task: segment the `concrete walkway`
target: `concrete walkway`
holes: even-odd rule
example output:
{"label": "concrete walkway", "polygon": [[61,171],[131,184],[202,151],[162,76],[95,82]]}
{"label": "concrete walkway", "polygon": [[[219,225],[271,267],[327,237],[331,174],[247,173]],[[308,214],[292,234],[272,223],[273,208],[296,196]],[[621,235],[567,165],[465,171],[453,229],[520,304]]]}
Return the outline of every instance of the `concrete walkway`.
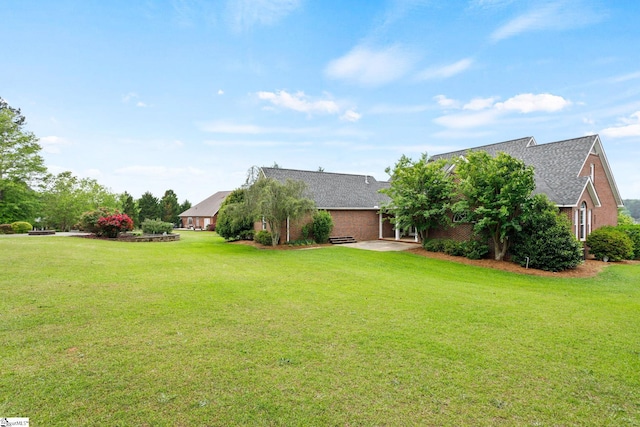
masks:
{"label": "concrete walkway", "polygon": [[402,251],[410,249],[419,248],[421,244],[416,243],[386,240],[372,240],[370,241],[363,241],[355,243],[342,244],[341,246],[367,250],[378,251]]}

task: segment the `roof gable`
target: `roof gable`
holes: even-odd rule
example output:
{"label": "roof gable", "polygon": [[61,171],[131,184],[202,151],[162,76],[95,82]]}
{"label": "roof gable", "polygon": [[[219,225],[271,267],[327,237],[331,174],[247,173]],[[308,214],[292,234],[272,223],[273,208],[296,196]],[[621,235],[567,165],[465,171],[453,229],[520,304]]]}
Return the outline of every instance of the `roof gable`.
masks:
{"label": "roof gable", "polygon": [[217,214],[222,204],[231,191],[219,191],[211,196],[178,215],[181,217],[212,217]]}
{"label": "roof gable", "polygon": [[389,201],[388,196],[378,193],[380,189],[388,187],[389,183],[385,181],[378,181],[371,175],[358,175],[276,168],[263,167],[261,170],[262,176],[284,182],[288,179],[304,182],[307,186],[308,197],[315,201],[317,208],[326,209],[377,209],[383,204]]}
{"label": "roof gable", "polygon": [[[504,152],[523,161],[528,166],[534,166],[536,188],[533,193],[544,193],[555,203],[560,206],[576,206],[580,197],[590,180],[589,176],[579,176],[590,154],[594,152],[601,158],[607,177],[618,205],[622,203],[598,135],[591,135],[578,138],[542,144],[537,144],[533,137],[529,137],[448,153],[433,156],[432,159],[445,158],[451,158],[465,155],[469,151],[486,151],[493,156],[500,152]],[[590,189],[595,192],[592,182]]]}

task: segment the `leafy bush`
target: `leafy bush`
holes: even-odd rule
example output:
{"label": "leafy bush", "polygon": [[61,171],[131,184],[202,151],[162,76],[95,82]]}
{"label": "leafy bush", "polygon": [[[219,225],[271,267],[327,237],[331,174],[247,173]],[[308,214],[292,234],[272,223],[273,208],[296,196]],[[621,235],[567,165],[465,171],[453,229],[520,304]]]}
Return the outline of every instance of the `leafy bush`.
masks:
{"label": "leafy bush", "polygon": [[265,230],[261,230],[254,234],[254,240],[258,243],[267,246],[271,246],[272,244],[272,237],[271,233]]}
{"label": "leafy bush", "polygon": [[216,229],[216,225],[214,224],[209,224],[207,227],[207,231],[214,232]]}
{"label": "leafy bush", "polygon": [[101,207],[95,210],[86,212],[82,214],[78,223],[76,226],[79,230],[91,233],[98,234],[98,228],[97,224],[99,219],[105,217],[109,216],[117,212],[105,207]]}
{"label": "leafy bush", "polygon": [[312,238],[313,236],[313,222],[310,222],[302,226],[301,231],[302,239],[304,240],[308,240]]}
{"label": "leafy bush", "polygon": [[33,229],[32,225],[30,223],[22,221],[12,222],[11,226],[15,234],[23,234],[27,233]]}
{"label": "leafy bush", "polygon": [[168,222],[164,222],[159,219],[154,220],[146,219],[142,222],[141,226],[143,233],[148,234],[161,234],[165,233],[170,234],[173,230],[173,224]]}
{"label": "leafy bush", "polygon": [[464,256],[470,259],[475,260],[484,258],[489,252],[489,245],[479,240],[470,240],[464,243]]}
{"label": "leafy bush", "polygon": [[120,234],[118,233],[133,230],[133,221],[127,214],[114,214],[108,216],[99,218],[96,225],[97,228],[96,235],[105,235],[110,238],[116,238]]}
{"label": "leafy bush", "polygon": [[520,265],[543,270],[556,272],[574,268],[583,262],[582,245],[575,237],[571,230],[571,226],[567,217],[561,214],[556,206],[545,195],[536,195],[530,199],[524,207],[521,217],[521,230],[513,239],[510,249],[512,261]]}
{"label": "leafy bush", "polygon": [[633,246],[633,253],[631,257],[633,259],[640,259],[640,225],[619,225],[616,229],[624,233],[631,239]]}
{"label": "leafy bush", "polygon": [[239,234],[238,236],[239,240],[254,240],[254,238],[255,230],[251,229],[252,230],[242,230]]}
{"label": "leafy bush", "polygon": [[465,255],[465,242],[456,241],[456,240],[447,239],[444,243],[444,253],[448,255],[457,256],[461,256]]}
{"label": "leafy bush", "polygon": [[594,231],[587,237],[586,244],[590,248],[590,253],[594,255],[596,259],[604,260],[606,258],[610,261],[619,261],[623,259],[630,259],[633,255],[633,243],[627,234],[613,227],[603,227]]}
{"label": "leafy bush", "polygon": [[11,224],[0,224],[0,234],[14,234],[14,232],[13,228]]}
{"label": "leafy bush", "polygon": [[[252,240],[253,236],[253,229],[254,223],[252,218],[246,215],[244,203],[244,191],[237,190],[229,195],[226,199],[219,211],[215,230],[219,235],[227,240]],[[240,200],[235,202],[232,200]],[[247,234],[249,231],[251,235]]]}
{"label": "leafy bush", "polygon": [[327,243],[330,236],[334,226],[332,218],[329,212],[325,211],[317,211],[313,216],[313,236],[316,242],[321,243]]}
{"label": "leafy bush", "polygon": [[446,239],[428,239],[423,241],[423,248],[428,251],[435,252],[444,252],[445,244]]}

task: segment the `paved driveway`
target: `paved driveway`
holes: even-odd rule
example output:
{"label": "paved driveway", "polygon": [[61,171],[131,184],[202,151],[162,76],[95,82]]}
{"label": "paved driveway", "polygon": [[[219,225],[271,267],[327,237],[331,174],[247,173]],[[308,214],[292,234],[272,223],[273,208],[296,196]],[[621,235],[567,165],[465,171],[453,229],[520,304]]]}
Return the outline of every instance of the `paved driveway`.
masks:
{"label": "paved driveway", "polygon": [[403,242],[396,241],[382,240],[372,240],[370,241],[363,241],[355,243],[342,244],[341,246],[350,247],[360,249],[370,250],[377,251],[402,251],[410,249],[418,248],[421,246],[417,243]]}

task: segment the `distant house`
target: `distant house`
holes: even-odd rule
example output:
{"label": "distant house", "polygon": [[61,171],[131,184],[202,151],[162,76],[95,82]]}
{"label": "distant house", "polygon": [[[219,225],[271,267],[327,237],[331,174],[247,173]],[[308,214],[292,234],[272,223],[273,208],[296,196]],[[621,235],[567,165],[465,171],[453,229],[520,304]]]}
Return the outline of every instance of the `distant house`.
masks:
{"label": "distant house", "polygon": [[[317,209],[326,210],[331,214],[334,224],[332,236],[339,237],[349,236],[359,240],[373,240],[386,237],[394,237],[392,226],[380,213],[380,207],[390,199],[378,191],[389,186],[388,182],[378,181],[371,175],[358,175],[264,167],[259,170],[262,177],[275,179],[285,183],[287,179],[305,182],[307,186],[308,197],[315,201]],[[311,219],[306,218],[294,224],[283,224],[283,240],[290,241],[301,238],[301,227]],[[266,228],[266,224],[256,223],[256,229]]]}
{"label": "distant house", "polygon": [[[606,225],[617,225],[618,209],[623,203],[598,134],[584,137],[538,145],[533,137],[529,137],[432,156],[431,160],[463,158],[468,151],[484,151],[493,156],[503,152],[521,160],[527,165],[534,168],[536,187],[533,194],[543,193],[569,217],[576,237],[583,242],[593,230]],[[468,238],[472,225],[461,223],[452,229],[430,231],[430,237],[451,237],[461,239]]]}
{"label": "distant house", "polygon": [[182,228],[199,229],[207,229],[211,225],[215,226],[217,219],[218,212],[224,200],[232,191],[220,191],[188,209],[179,215]]}

